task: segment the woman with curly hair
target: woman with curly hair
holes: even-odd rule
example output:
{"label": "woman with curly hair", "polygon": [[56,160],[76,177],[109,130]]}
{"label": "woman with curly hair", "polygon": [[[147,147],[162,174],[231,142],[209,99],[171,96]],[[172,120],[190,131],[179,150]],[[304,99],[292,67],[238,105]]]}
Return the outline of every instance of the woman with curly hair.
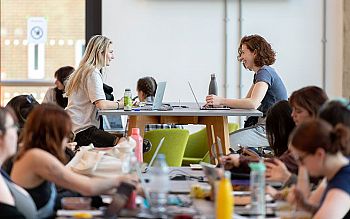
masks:
{"label": "woman with curly hair", "polygon": [[257,109],[264,113],[263,118],[253,117],[249,117],[245,124],[245,129],[238,130],[230,135],[230,143],[232,148],[239,144],[252,147],[265,146],[269,145],[266,137],[265,124],[265,116],[268,109],[276,103],[282,100],[287,100],[287,92],[283,82],[275,70],[269,66],[275,63],[275,53],[270,44],[262,37],[258,35],[252,35],[242,37],[238,51],[238,60],[243,63],[243,66],[247,69],[254,72],[253,82],[245,98],[237,99],[226,98],[213,95],[206,96],[206,105],[224,105],[232,108],[253,109]]}

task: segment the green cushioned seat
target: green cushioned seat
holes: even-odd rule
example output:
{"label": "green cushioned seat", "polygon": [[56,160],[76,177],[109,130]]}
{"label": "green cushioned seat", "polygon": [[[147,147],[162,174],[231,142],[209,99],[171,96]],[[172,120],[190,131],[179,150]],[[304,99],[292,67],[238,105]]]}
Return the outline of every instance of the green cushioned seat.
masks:
{"label": "green cushioned seat", "polygon": [[[206,128],[204,128],[190,135],[187,144],[182,163],[182,166],[189,166],[189,164],[197,164],[201,161],[202,161],[204,157],[208,152],[208,144]],[[240,126],[236,123],[229,123],[228,126],[229,133],[236,131],[239,127]]]}
{"label": "green cushioned seat", "polygon": [[158,153],[159,154],[165,154],[167,163],[169,166],[173,166],[177,167],[181,166],[185,150],[186,145],[189,137],[189,131],[185,129],[160,129],[154,130],[149,131],[144,134],[144,138],[149,140],[152,144],[152,147],[150,151],[144,154],[144,162],[149,163],[161,139],[165,137],[163,144]]}

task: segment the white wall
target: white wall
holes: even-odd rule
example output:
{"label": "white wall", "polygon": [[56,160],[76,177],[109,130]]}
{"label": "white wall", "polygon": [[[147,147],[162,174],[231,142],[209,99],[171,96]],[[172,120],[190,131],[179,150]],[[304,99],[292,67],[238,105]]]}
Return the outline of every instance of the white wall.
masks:
{"label": "white wall", "polygon": [[[136,82],[139,77],[150,75],[155,77],[159,81],[164,80],[168,81],[165,97],[165,101],[194,101],[186,82],[191,81],[198,97],[203,100],[207,92],[211,73],[218,73],[219,93],[224,96],[225,44],[224,0],[104,0],[102,9],[103,19],[102,28],[103,34],[110,37],[114,41],[116,60],[112,63],[106,78],[107,83],[114,87],[116,96],[121,96],[125,87],[129,87],[135,90]],[[283,78],[289,93],[306,85],[315,85],[322,86],[322,43],[322,1],[308,0],[242,0],[243,18],[242,34],[261,34],[270,42],[277,53],[277,60],[274,66]],[[327,0],[328,17],[327,22],[327,91],[330,96],[337,96],[341,95],[342,65],[342,0]],[[238,44],[238,34],[237,0],[228,0],[229,23],[228,34],[228,75],[227,88],[229,97],[238,97],[238,64],[235,58]],[[253,74],[243,69],[243,95],[250,86]]]}

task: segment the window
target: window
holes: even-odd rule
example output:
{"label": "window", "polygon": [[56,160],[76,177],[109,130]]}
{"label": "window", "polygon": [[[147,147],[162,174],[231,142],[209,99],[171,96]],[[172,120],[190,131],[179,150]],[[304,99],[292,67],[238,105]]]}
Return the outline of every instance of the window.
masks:
{"label": "window", "polygon": [[[70,65],[76,67],[80,60],[85,46],[85,10],[86,0],[74,0],[74,4],[69,0],[33,0],[29,1],[11,0],[1,0],[1,24],[0,41],[1,39],[0,85],[0,100],[1,105],[5,105],[13,97],[20,94],[32,94],[40,102],[41,102],[48,87],[54,86],[54,73],[59,67]],[[46,35],[46,40],[42,43],[35,44],[28,40],[27,33],[29,28],[28,19],[35,17],[45,18],[47,24],[47,28],[43,30]],[[33,29],[33,34],[40,37],[42,33],[37,28]]]}

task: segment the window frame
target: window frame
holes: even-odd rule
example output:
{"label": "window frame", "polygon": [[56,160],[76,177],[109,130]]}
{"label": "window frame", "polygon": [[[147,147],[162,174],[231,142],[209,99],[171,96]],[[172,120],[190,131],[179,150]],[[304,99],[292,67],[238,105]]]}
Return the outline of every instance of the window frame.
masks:
{"label": "window frame", "polygon": [[[28,79],[24,80],[4,80],[0,78],[0,97],[3,87],[13,86],[22,87],[28,87],[32,86],[41,87],[52,86],[54,85],[54,81],[42,79],[38,79],[38,77],[29,78],[29,74],[45,74],[44,70],[45,62],[41,63],[38,58],[38,69],[34,69],[35,63],[34,46],[30,50],[31,45],[28,44]],[[85,43],[94,35],[101,34],[102,32],[102,0],[95,0],[93,1],[89,0],[85,0]],[[38,47],[38,57],[43,55],[45,59],[45,45],[39,46]],[[82,54],[83,50],[82,46],[84,42],[80,42],[81,43],[79,49],[76,43],[75,55],[79,54],[78,53]],[[0,105],[3,105],[3,101],[2,99]]]}

